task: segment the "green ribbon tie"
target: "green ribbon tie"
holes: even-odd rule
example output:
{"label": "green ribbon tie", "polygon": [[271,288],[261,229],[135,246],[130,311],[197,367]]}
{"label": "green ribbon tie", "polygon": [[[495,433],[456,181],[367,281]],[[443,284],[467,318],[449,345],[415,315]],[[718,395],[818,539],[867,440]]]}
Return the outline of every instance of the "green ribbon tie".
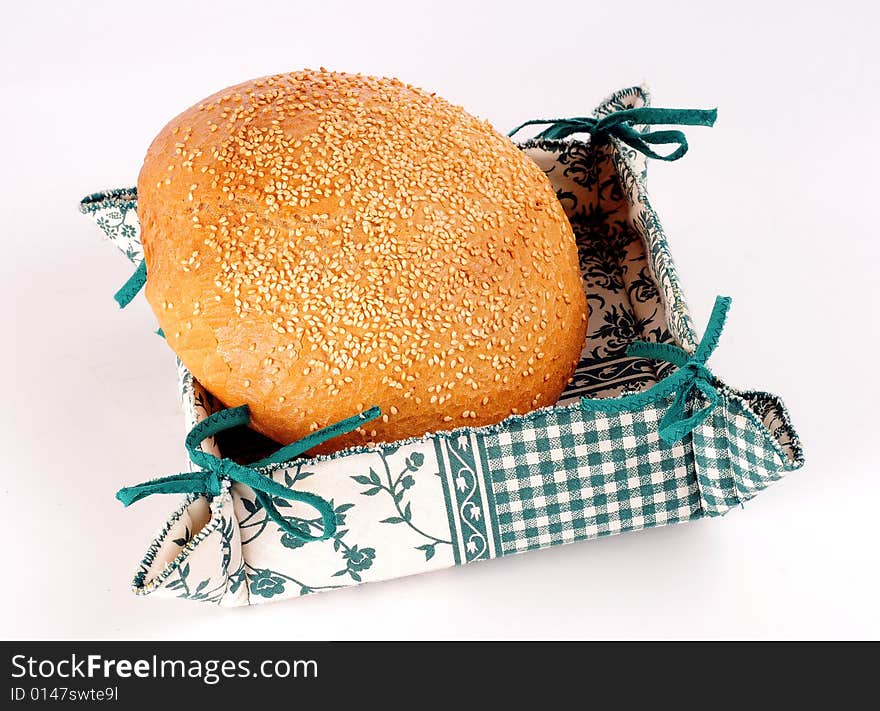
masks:
{"label": "green ribbon tie", "polygon": [[147,277],[147,273],[145,260],[142,260],[134,272],[123,285],[113,296],[120,308],[125,308],[134,298],[145,285]]}
{"label": "green ribbon tie", "polygon": [[[511,138],[524,127],[532,125],[550,125],[536,135],[538,139],[561,139],[577,133],[588,133],[596,139],[612,136],[649,157],[666,161],[673,161],[683,157],[689,148],[685,134],[678,129],[639,132],[634,126],[670,125],[713,126],[717,117],[717,109],[706,110],[698,109],[675,109],[643,107],[617,111],[600,118],[590,117],[576,117],[564,119],[534,119],[523,123],[507,134]],[[673,151],[667,154],[660,154],[651,149],[652,145],[677,145]]]}
{"label": "green ribbon tie", "polygon": [[[115,497],[126,506],[153,494],[181,493],[217,496],[221,493],[224,480],[243,483],[254,490],[256,497],[270,518],[286,533],[302,541],[324,540],[334,536],[336,529],[336,517],[332,505],[325,499],[313,493],[297,491],[278,483],[255,469],[271,464],[290,461],[312,448],[339,435],[353,431],[362,424],[380,416],[381,412],[377,406],[311,433],[302,439],[283,447],[270,456],[248,465],[239,464],[228,458],[220,458],[201,449],[203,440],[229,428],[250,423],[250,414],[247,405],[215,412],[195,426],[186,437],[186,447],[192,460],[201,470],[170,475],[119,490]],[[322,535],[314,536],[297,527],[280,514],[272,497],[308,504],[319,513],[322,521]]]}
{"label": "green ribbon tie", "polygon": [[[678,366],[679,370],[669,378],[671,391],[677,395],[662,417],[659,424],[659,436],[665,443],[670,444],[683,438],[706,420],[721,399],[715,387],[716,379],[705,364],[717,346],[731,302],[731,298],[717,296],[706,331],[693,356],[679,347],[673,345],[635,341],[627,349],[627,355],[666,361]],[[688,415],[688,402],[697,392],[701,393],[708,402],[706,406]]]}

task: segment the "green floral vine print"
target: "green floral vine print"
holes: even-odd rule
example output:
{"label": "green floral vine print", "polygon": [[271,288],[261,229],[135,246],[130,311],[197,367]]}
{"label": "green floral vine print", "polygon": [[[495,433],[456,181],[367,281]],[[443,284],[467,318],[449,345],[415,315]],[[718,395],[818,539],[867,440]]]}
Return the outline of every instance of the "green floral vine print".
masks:
{"label": "green floral vine print", "polygon": [[[244,581],[244,564],[240,564],[237,570],[233,572],[229,570],[232,557],[232,542],[235,524],[232,518],[226,518],[218,529],[220,539],[222,554],[221,566],[222,574],[217,578],[218,582],[211,587],[211,578],[204,579],[195,584],[190,580],[192,568],[189,562],[178,566],[173,577],[165,584],[168,590],[178,591],[178,597],[212,603],[219,603],[227,592],[235,593]],[[192,539],[193,535],[189,527],[185,526],[183,535],[171,541],[176,545],[182,547],[186,546]]]}
{"label": "green floral vine print", "polygon": [[245,579],[245,571],[243,559],[240,562],[237,569],[233,572],[229,570],[232,559],[232,545],[234,529],[233,519],[230,516],[219,529],[221,538],[222,556],[222,569],[225,576],[228,576],[228,592],[233,594],[237,592]]}
{"label": "green floral vine print", "polygon": [[250,588],[251,594],[258,595],[263,597],[270,598],[283,593],[285,584],[285,579],[266,569],[255,570],[250,577]]}
{"label": "green floral vine print", "polygon": [[411,502],[406,500],[407,491],[416,483],[412,474],[418,471],[424,464],[424,455],[419,452],[414,452],[406,458],[404,468],[395,477],[391,472],[387,456],[394,453],[399,448],[388,448],[378,453],[383,467],[384,480],[371,466],[367,475],[357,475],[351,477],[356,483],[369,487],[360,493],[365,496],[374,496],[382,492],[390,496],[397,514],[380,520],[386,524],[404,524],[428,541],[414,548],[424,552],[426,560],[430,560],[435,554],[437,545],[452,545],[451,541],[433,535],[423,530],[414,523]]}
{"label": "green floral vine print", "polygon": [[[349,544],[345,539],[350,532],[346,525],[346,512],[353,508],[355,504],[345,503],[337,505],[331,498],[330,503],[335,513],[337,532],[332,539],[333,550],[341,555],[342,567],[334,573],[332,577],[349,576],[354,582],[363,582],[361,573],[371,568],[376,558],[376,549],[372,547],[362,547],[358,544]],[[263,507],[257,499],[240,496],[240,502],[248,514],[238,523],[243,535],[242,545],[250,543],[262,535],[271,521],[267,516],[261,514]],[[304,532],[314,534],[320,533],[323,528],[321,518],[309,519],[285,515],[285,519]],[[283,476],[286,485],[290,487],[314,474],[304,469],[300,463],[292,473],[285,471]],[[280,536],[280,545],[293,550],[301,548],[309,543],[286,532]],[[280,510],[291,506],[286,500],[276,497],[272,500]],[[317,589],[323,589],[328,586],[318,586],[306,585],[296,581],[302,587],[301,594]],[[255,593],[264,596],[272,596],[281,592],[268,594],[264,591]],[[275,572],[274,575],[284,579],[283,574]],[[254,576],[249,575],[253,587]],[[255,592],[251,586],[251,593]]]}
{"label": "green floral vine print", "polygon": [[333,577],[344,575],[348,575],[357,582],[361,582],[360,572],[367,570],[371,567],[376,556],[375,549],[367,547],[360,549],[355,545],[350,547],[346,546],[343,556],[347,567],[335,573]]}
{"label": "green floral vine print", "polygon": [[285,594],[287,583],[292,583],[299,588],[299,595],[306,595],[316,591],[341,588],[345,585],[329,585],[317,586],[305,584],[298,579],[283,573],[264,568],[256,568],[246,563],[245,564],[251,594],[261,597],[270,598]]}
{"label": "green floral vine print", "polygon": [[209,589],[210,579],[205,579],[193,586],[189,579],[191,569],[190,564],[187,563],[177,568],[177,577],[166,584],[167,589],[180,591],[179,597],[197,601],[212,603],[218,603],[226,591],[226,581],[222,579],[219,584]]}

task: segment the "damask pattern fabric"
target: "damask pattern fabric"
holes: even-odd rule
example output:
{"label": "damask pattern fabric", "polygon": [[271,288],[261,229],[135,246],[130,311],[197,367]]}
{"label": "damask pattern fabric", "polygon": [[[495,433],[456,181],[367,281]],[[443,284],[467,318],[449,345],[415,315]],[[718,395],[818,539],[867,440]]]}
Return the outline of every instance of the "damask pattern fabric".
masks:
{"label": "damask pattern fabric", "polygon": [[[569,140],[527,142],[521,147],[546,172],[568,214],[576,236],[590,311],[588,338],[574,380],[558,405],[479,429],[470,428],[267,467],[261,471],[283,485],[319,495],[331,503],[338,528],[332,539],[307,543],[288,534],[271,521],[252,490],[237,482],[226,487],[218,497],[190,496],[174,512],[138,567],[133,586],[136,593],[178,597],[230,606],[259,603],[397,577],[631,530],[724,514],[803,462],[800,443],[780,400],[761,391],[738,391],[717,383],[719,401],[707,419],[684,438],[669,445],[658,436],[658,425],[672,398],[653,394],[677,368],[670,364],[625,355],[633,339],[673,344],[693,353],[697,342],[664,234],[646,195],[644,157],[614,140],[602,144]],[[134,189],[92,194],[80,206],[134,263],[142,260]],[[221,407],[178,361],[179,382],[188,429]],[[233,439],[206,440],[202,446],[215,455],[249,457],[266,445],[253,434]],[[308,506],[276,498],[273,502],[296,527],[317,534],[322,523]],[[595,115],[648,103],[646,91],[635,87],[616,93],[600,106]],[[694,396],[690,410],[706,405]]]}
{"label": "damask pattern fabric", "polygon": [[645,242],[630,219],[631,205],[624,192],[611,158],[613,147],[570,141],[529,141],[522,148],[548,175],[567,214],[575,235],[590,315],[584,349],[573,379],[560,399],[561,404],[583,397],[612,397],[627,391],[642,390],[661,379],[669,370],[668,365],[625,355],[626,347],[635,339],[672,343],[672,337],[666,326],[659,292],[651,273]]}

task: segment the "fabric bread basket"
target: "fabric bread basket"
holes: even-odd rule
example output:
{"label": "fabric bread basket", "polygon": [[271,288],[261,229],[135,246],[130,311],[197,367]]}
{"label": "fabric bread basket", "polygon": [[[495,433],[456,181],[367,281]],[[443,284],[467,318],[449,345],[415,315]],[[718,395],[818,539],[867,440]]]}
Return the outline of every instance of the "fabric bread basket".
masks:
{"label": "fabric bread basket", "polygon": [[[707,369],[706,362],[718,343],[730,299],[719,298],[702,338],[692,325],[666,239],[646,192],[646,156],[679,158],[687,145],[678,131],[639,132],[632,124],[676,123],[668,112],[652,121],[645,88],[619,90],[597,108],[593,117],[560,121],[520,146],[548,175],[574,229],[590,311],[588,335],[574,379],[556,406],[510,417],[497,425],[433,433],[419,439],[348,449],[329,456],[301,457],[307,443],[296,443],[266,457],[266,443],[246,429],[247,411],[226,409],[177,361],[192,472],[162,478],[119,492],[125,504],[152,493],[188,492],[143,556],[132,583],[136,594],[186,598],[228,606],[254,604],[438,569],[643,528],[721,515],[804,463],[801,446],[781,400],[767,392],[731,389]],[[83,199],[80,207],[134,264],[142,263],[135,188],[96,193]],[[671,155],[657,155],[652,145],[677,141],[680,147]]]}

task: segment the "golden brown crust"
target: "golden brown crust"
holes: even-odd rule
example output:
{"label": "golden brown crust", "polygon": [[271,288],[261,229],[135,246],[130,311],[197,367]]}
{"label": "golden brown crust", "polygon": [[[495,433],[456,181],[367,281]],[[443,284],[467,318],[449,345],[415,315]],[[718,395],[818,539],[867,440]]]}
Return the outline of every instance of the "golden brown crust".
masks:
{"label": "golden brown crust", "polygon": [[506,138],[459,108],[437,97],[394,80],[309,70],[250,81],[215,94],[172,120],[150,145],[138,182],[138,209],[148,270],[147,297],[172,348],[200,382],[227,405],[250,404],[254,428],[284,443],[375,404],[381,406],[384,417],[315,451],[326,452],[369,441],[387,441],[465,425],[478,426],[555,402],[574,370],[586,333],[586,306],[572,231],[545,175]]}

